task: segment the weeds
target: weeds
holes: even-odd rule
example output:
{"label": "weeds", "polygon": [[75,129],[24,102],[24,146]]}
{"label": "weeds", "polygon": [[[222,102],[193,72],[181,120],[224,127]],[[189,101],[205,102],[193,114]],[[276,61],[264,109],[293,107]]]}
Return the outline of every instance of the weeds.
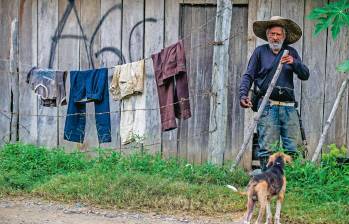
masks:
{"label": "weeds", "polygon": [[[212,215],[244,211],[246,198],[233,193],[223,185],[230,184],[241,187],[245,187],[249,179],[245,172],[241,170],[230,172],[228,167],[218,167],[208,163],[201,165],[190,164],[183,160],[174,159],[164,160],[158,155],[151,155],[143,153],[137,153],[127,156],[108,150],[97,149],[97,157],[90,158],[79,152],[68,154],[59,149],[49,150],[29,145],[14,144],[4,146],[0,151],[0,195],[22,193],[68,202],[75,201],[80,201],[104,207],[112,207],[143,210],[153,210],[165,212],[184,211],[201,214]],[[345,165],[340,166],[332,162],[324,162],[320,166],[297,160],[286,169],[288,183],[286,197],[282,214],[286,223],[346,223],[349,218],[349,167]],[[332,154],[327,161],[333,161]]]}

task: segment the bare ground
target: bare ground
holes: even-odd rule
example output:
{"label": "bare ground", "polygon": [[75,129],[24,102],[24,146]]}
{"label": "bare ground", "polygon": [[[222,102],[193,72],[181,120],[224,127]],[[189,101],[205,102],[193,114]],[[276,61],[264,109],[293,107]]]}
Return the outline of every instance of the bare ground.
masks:
{"label": "bare ground", "polygon": [[0,198],[0,224],[114,224],[118,223],[137,224],[148,224],[152,223],[161,224],[226,224],[238,224],[239,222],[232,220],[237,220],[241,218],[242,214],[228,214],[223,217],[205,217],[179,214],[175,215],[164,215],[156,213],[146,213],[117,210],[110,210],[94,208],[85,205],[81,203],[77,203],[73,205],[64,204],[55,202],[49,202],[38,199],[20,198]]}

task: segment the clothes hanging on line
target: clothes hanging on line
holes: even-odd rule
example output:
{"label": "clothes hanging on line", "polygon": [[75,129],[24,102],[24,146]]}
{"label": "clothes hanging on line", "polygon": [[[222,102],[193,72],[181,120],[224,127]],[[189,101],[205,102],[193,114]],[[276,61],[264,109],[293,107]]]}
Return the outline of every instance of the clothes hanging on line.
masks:
{"label": "clothes hanging on line", "polygon": [[106,68],[81,71],[70,71],[70,93],[64,132],[64,139],[70,141],[83,143],[85,135],[86,114],[86,103],[94,102],[96,125],[99,143],[111,142],[111,134],[110,111],[109,101],[108,82],[108,69]]}
{"label": "clothes hanging on line", "polygon": [[112,83],[110,87],[110,90],[114,100],[120,101],[121,106],[120,131],[121,143],[125,145],[135,141],[141,142],[145,134],[146,115],[144,110],[137,110],[137,108],[142,108],[142,105],[145,105],[145,96],[143,93],[144,88],[145,72],[145,63],[144,59],[139,61],[135,62],[116,66],[113,75]]}
{"label": "clothes hanging on line", "polygon": [[152,55],[153,64],[157,86],[160,109],[160,115],[161,119],[162,131],[168,131],[177,128],[176,118],[183,119],[187,119],[191,117],[187,72],[186,69],[186,61],[183,41],[181,40],[176,43],[171,45]]}
{"label": "clothes hanging on line", "polygon": [[141,60],[136,62],[115,66],[115,70],[114,70],[112,82],[110,88],[110,90],[114,100],[120,100],[128,96],[137,94],[143,92],[144,86],[144,79],[145,61]]}
{"label": "clothes hanging on line", "polygon": [[67,71],[59,71],[51,69],[46,69],[34,67],[27,74],[26,82],[30,85],[31,89],[40,97],[40,105],[47,107],[53,107],[62,106],[67,104],[66,97],[66,93],[65,84],[67,76]]}

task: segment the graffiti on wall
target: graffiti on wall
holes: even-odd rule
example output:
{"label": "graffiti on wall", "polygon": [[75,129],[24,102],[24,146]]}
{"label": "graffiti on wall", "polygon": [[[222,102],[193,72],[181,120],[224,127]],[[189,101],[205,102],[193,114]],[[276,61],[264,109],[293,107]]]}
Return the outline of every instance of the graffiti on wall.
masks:
{"label": "graffiti on wall", "polygon": [[[122,10],[122,4],[117,4],[113,6],[109,9],[102,15],[95,28],[90,38],[85,34],[77,8],[74,0],[68,0],[68,4],[64,11],[64,12],[58,23],[58,24],[51,42],[49,62],[48,67],[52,69],[55,59],[55,57],[58,44],[60,39],[78,39],[83,41],[83,47],[88,59],[89,68],[95,68],[94,60],[98,59],[102,54],[106,52],[110,52],[116,56],[119,60],[119,65],[127,62],[122,52],[122,50],[117,47],[113,46],[107,46],[100,49],[96,52],[94,52],[93,46],[98,33],[104,22],[113,11],[118,10]],[[67,21],[72,12],[75,16],[81,35],[69,34],[62,34]],[[133,26],[130,32],[128,40],[129,60],[130,62],[133,61],[131,47],[131,41],[135,30],[139,27],[144,26],[144,23],[149,22],[156,23],[158,19],[152,18],[146,18],[138,22]]]}

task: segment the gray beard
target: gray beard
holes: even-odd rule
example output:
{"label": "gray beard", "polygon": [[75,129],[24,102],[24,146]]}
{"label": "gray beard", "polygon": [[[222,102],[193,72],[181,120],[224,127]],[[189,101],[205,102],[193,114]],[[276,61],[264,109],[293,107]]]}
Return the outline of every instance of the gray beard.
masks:
{"label": "gray beard", "polygon": [[279,51],[281,48],[283,44],[283,41],[279,43],[274,43],[268,42],[270,47],[273,51]]}

